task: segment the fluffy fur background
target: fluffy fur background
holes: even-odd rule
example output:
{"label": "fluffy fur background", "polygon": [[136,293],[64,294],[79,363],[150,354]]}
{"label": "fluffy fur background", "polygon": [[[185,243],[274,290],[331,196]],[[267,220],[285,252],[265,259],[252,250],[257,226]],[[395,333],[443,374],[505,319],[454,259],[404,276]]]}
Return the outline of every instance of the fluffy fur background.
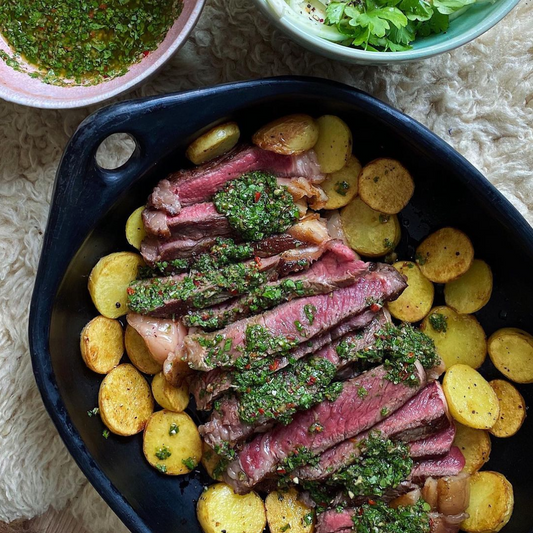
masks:
{"label": "fluffy fur background", "polygon": [[[425,62],[389,68],[358,67],[335,63],[305,51],[271,28],[254,10],[248,0],[210,0],[191,39],[160,75],[131,96],[159,94],[229,81],[285,74],[313,75],[334,79],[361,88],[390,103],[426,125],[462,153],[492,181],[533,224],[533,2],[525,0],[497,27],[471,44],[453,52]],[[90,109],[61,112],[33,110],[2,102],[0,106],[0,258],[0,478],[0,522],[34,516],[43,512],[51,505],[59,509],[72,499],[75,512],[83,519],[88,530],[96,533],[121,532],[126,530],[88,483],[68,454],[45,412],[33,379],[27,344],[27,320],[30,297],[42,241],[55,172],[65,143]]]}

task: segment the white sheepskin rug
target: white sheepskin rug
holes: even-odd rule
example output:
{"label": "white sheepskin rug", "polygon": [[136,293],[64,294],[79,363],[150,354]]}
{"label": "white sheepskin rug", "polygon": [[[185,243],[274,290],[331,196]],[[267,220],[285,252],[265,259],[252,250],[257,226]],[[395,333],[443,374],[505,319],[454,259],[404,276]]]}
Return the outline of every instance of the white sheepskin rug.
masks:
{"label": "white sheepskin rug", "polygon": [[[532,224],[533,216],[533,1],[525,0],[497,27],[467,46],[429,61],[387,68],[349,66],[320,57],[304,50],[276,31],[253,8],[250,0],[209,0],[197,27],[188,43],[159,75],[130,97],[160,94],[236,80],[291,74],[317,76],[337,80],[369,92],[422,122],[463,154],[494,183]],[[80,122],[92,109],[59,112],[28,109],[4,102],[0,104],[0,309],[0,522],[33,517],[46,511],[50,505],[59,510],[69,502],[88,530],[95,533],[122,532],[125,528],[88,483],[69,455],[45,412],[33,378],[27,341],[27,321],[30,298],[42,242],[55,173],[65,144]]]}

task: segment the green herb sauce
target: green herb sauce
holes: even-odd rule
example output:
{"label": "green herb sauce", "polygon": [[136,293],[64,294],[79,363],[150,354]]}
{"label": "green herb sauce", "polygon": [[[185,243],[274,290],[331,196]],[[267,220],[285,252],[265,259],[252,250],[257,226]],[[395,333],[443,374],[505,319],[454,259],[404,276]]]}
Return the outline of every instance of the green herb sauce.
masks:
{"label": "green herb sauce", "polygon": [[434,313],[429,316],[429,322],[433,330],[444,334],[447,330],[448,325],[446,316],[440,313]]}
{"label": "green herb sauce", "polygon": [[342,196],[346,196],[347,193],[350,188],[350,185],[345,181],[340,181],[335,184],[334,189],[336,193]]}
{"label": "green herb sauce", "polygon": [[155,456],[160,460],[165,460],[171,456],[171,454],[170,449],[166,446],[164,444],[164,446],[158,449],[156,449]]}

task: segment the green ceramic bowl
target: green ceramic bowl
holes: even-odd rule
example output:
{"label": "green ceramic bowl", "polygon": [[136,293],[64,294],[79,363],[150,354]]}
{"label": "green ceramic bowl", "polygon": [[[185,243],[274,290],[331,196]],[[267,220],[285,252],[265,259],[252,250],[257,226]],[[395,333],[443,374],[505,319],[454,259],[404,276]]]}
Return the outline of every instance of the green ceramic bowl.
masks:
{"label": "green ceramic bowl", "polygon": [[310,33],[304,25],[299,22],[284,0],[253,0],[258,8],[269,18],[273,21],[274,25],[298,43],[308,49],[329,58],[357,64],[375,65],[407,62],[428,58],[457,48],[471,41],[490,29],[502,19],[518,4],[520,0],[497,0],[493,3],[486,2],[471,6],[462,14],[450,23],[450,28],[446,33],[418,39],[413,44],[413,49],[405,52],[373,52],[355,49],[334,43]]}

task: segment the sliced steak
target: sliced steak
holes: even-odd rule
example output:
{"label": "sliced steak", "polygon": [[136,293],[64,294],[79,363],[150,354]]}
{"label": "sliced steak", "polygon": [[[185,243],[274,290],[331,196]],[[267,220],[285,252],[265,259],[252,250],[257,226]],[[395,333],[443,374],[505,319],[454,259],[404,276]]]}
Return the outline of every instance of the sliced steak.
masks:
{"label": "sliced steak", "polygon": [[[419,383],[418,387],[409,387],[402,383],[396,385],[387,379],[387,370],[382,366],[370,370],[343,384],[343,389],[335,401],[326,401],[296,415],[288,426],[277,426],[266,434],[258,436],[245,445],[237,457],[229,464],[224,480],[240,493],[246,492],[275,470],[286,459],[303,448],[317,456],[333,446],[374,426],[384,418],[382,410],[386,405],[392,414],[426,385],[426,374],[421,365],[417,363],[416,372]],[[310,433],[309,428],[315,424],[322,426],[322,432]],[[368,393],[362,398],[360,394],[361,387]]]}
{"label": "sliced steak", "polygon": [[305,272],[293,275],[264,285],[244,296],[227,303],[201,311],[190,312],[183,317],[184,325],[191,327],[198,327],[209,330],[219,329],[248,316],[257,314],[282,303],[299,297],[330,293],[336,289],[353,284],[354,280],[367,269],[367,264],[359,260],[354,252],[340,241],[330,241],[327,245],[328,251]]}
{"label": "sliced steak", "polygon": [[229,181],[235,179],[248,172],[255,171],[262,171],[269,172],[279,177],[302,177],[307,178],[311,181],[321,181],[324,177],[320,170],[316,155],[312,150],[298,156],[288,156],[278,154],[255,147],[245,147],[239,146],[227,153],[205,164],[193,169],[183,170],[172,174],[158,184],[149,198],[147,206],[162,210],[171,215],[175,215],[179,213],[182,207],[207,201]]}
{"label": "sliced steak", "polygon": [[[369,310],[349,318],[325,333],[317,336],[305,343],[299,345],[286,354],[277,354],[272,362],[274,368],[279,371],[289,365],[291,361],[296,361],[309,354],[316,352],[328,344],[353,331],[365,328],[376,317],[381,326],[391,320],[387,311],[383,309],[377,314]],[[212,408],[212,402],[234,386],[232,379],[233,371],[217,368],[208,372],[197,372],[190,385],[189,390],[195,399],[198,410],[208,410]],[[166,379],[173,383],[168,375]]]}
{"label": "sliced steak", "polygon": [[[339,357],[336,351],[337,344],[343,339],[354,343],[354,350],[361,350],[372,345],[375,339],[375,335],[381,328],[384,322],[384,314],[380,313],[360,335],[348,335],[335,343],[329,344],[308,358],[273,373],[272,379],[262,385],[258,384],[256,393],[262,398],[270,398],[274,391],[282,390],[290,392],[291,406],[281,403],[276,406],[275,413],[266,408],[266,401],[263,407],[264,413],[251,423],[241,421],[241,414],[246,401],[246,394],[243,401],[236,397],[232,397],[222,400],[219,408],[212,412],[209,420],[198,429],[207,444],[213,448],[220,446],[225,442],[232,446],[257,432],[264,432],[276,422],[276,417],[291,415],[299,410],[308,408],[322,400],[321,393],[325,387],[320,378],[332,376],[334,371],[338,372],[353,362],[348,359],[343,359]],[[302,383],[299,376],[305,372],[312,374],[314,379],[310,382]],[[318,364],[319,360],[326,360],[334,366],[330,374],[330,368],[324,369]],[[326,385],[332,382],[328,380]]]}
{"label": "sliced steak", "polygon": [[463,454],[457,446],[452,446],[449,452],[444,456],[436,458],[426,459],[419,462],[413,467],[412,478],[416,483],[426,478],[431,477],[454,476],[460,473],[464,467],[465,461]]}
{"label": "sliced steak", "polygon": [[357,509],[352,509],[352,508],[339,511],[335,509],[329,510],[319,514],[318,513],[315,531],[317,533],[338,533],[346,531],[352,531],[354,527],[354,523],[352,519]]}
{"label": "sliced steak", "polygon": [[[204,335],[189,335],[185,340],[185,358],[193,369],[207,371],[219,366],[234,366],[237,360],[241,358],[250,332],[262,334],[279,339],[279,342],[272,342],[260,353],[255,353],[255,359],[280,351],[278,347],[283,340],[290,347],[306,342],[310,339],[328,330],[345,319],[360,313],[376,300],[382,301],[394,299],[406,288],[405,280],[393,267],[383,264],[368,264],[367,271],[358,277],[353,285],[335,291],[327,295],[320,295],[301,298],[286,303],[255,317],[241,320],[232,324],[216,333]],[[313,309],[314,317],[311,324],[305,310]]]}
{"label": "sliced steak", "polygon": [[[444,427],[448,427],[451,423],[445,396],[439,383],[433,382],[412,398],[394,413],[387,417],[381,422],[371,429],[371,431],[379,431],[383,437],[408,442],[429,436]],[[316,480],[323,479],[335,472],[351,464],[359,454],[359,443],[367,437],[369,432],[365,432],[347,440],[328,450],[321,455],[319,463],[315,466],[305,466],[295,471],[295,476],[304,480]]]}
{"label": "sliced steak", "polygon": [[410,453],[411,457],[418,458],[445,455],[450,451],[456,432],[455,426],[452,422],[449,427],[443,429],[433,435],[411,443],[410,446]]}

